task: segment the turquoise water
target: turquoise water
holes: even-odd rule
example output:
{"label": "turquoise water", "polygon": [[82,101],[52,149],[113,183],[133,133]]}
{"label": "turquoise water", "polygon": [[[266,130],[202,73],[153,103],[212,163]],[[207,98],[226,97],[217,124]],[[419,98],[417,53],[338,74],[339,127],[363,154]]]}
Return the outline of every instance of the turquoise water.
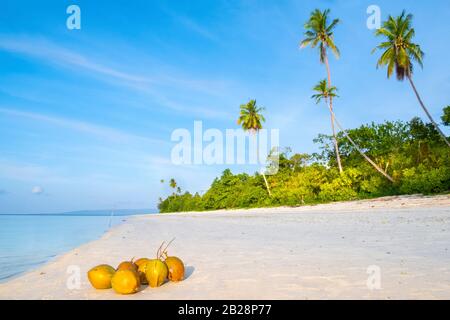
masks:
{"label": "turquoise water", "polygon": [[3,282],[26,271],[30,270],[48,261],[57,255],[70,250],[82,244],[100,238],[109,228],[121,223],[132,215],[129,212],[119,216],[117,215],[112,216],[104,212],[79,212],[75,213],[54,215],[0,215],[0,282]]}

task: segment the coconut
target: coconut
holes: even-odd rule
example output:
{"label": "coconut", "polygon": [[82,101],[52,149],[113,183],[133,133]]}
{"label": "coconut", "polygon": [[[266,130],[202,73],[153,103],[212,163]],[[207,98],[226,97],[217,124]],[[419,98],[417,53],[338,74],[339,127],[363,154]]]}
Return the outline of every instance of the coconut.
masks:
{"label": "coconut", "polygon": [[138,272],[137,271],[137,266],[133,261],[133,259],[129,260],[131,261],[124,261],[119,264],[116,270],[116,271],[123,270],[130,270]]}
{"label": "coconut", "polygon": [[96,289],[107,289],[111,288],[111,280],[114,274],[115,274],[115,270],[112,266],[104,264],[103,265],[99,265],[89,270],[87,274],[90,282],[92,286]]}
{"label": "coconut", "polygon": [[129,269],[123,269],[116,272],[112,278],[111,281],[112,288],[119,294],[131,294],[135,293],[139,290],[140,286],[140,281],[138,273],[136,271]]}
{"label": "coconut", "polygon": [[135,265],[137,266],[141,284],[148,284],[148,282],[146,276],[146,264],[151,261],[150,259],[146,258],[141,258],[135,261]]}
{"label": "coconut", "polygon": [[145,264],[145,270],[146,278],[150,287],[158,287],[162,285],[167,279],[168,274],[168,270],[167,266],[164,262],[159,259],[155,259],[150,261]]}
{"label": "coconut", "polygon": [[168,280],[176,282],[181,281],[184,279],[184,275],[185,269],[182,260],[177,257],[173,256],[172,256],[165,258],[165,261],[164,261],[168,268]]}

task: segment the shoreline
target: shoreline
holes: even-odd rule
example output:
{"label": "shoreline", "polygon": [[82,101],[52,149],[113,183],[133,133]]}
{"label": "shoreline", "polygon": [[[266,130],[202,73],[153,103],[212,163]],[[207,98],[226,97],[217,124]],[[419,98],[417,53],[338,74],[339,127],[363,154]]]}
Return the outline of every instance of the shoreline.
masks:
{"label": "shoreline", "polygon": [[[53,259],[44,265],[0,284],[0,299],[316,299],[343,299],[450,298],[450,195],[428,196],[413,195],[389,197],[297,207],[287,207],[190,212],[131,216],[125,222],[109,230],[98,239],[84,244]],[[152,257],[161,242],[169,240],[177,237],[168,252],[183,259],[186,265],[186,280],[180,283],[168,283],[157,289],[143,287],[139,293],[131,296],[116,295],[112,290],[98,291],[91,288],[86,278],[86,272],[95,265],[105,263],[115,266],[120,262],[135,257]],[[366,284],[368,267],[378,264],[381,269],[382,290],[369,290]],[[74,274],[67,271],[79,269],[80,288],[68,289],[67,282]]]}
{"label": "shoreline", "polygon": [[[311,204],[296,206],[282,206],[270,207],[248,208],[225,209],[206,211],[186,211],[180,212],[158,213],[158,215],[164,215],[211,214],[227,213],[228,214],[246,212],[255,212],[253,213],[272,211],[276,214],[276,211],[291,212],[309,212],[317,210],[324,210],[329,209],[335,211],[340,211],[340,210],[349,212],[364,209],[396,209],[426,206],[436,206],[447,205],[450,198],[450,193],[446,194],[434,195],[410,194],[412,195],[399,195],[344,201],[337,201],[325,203]],[[134,215],[134,217],[139,216],[145,216],[143,215]],[[387,202],[388,207],[385,206]]]}
{"label": "shoreline", "polygon": [[[128,219],[129,215],[125,216],[81,215],[67,215],[61,214],[0,215],[1,222],[11,226],[13,230],[12,234],[20,235],[18,239],[19,246],[14,246],[6,236],[1,237],[3,247],[0,251],[0,262],[1,266],[0,275],[0,284],[5,283],[52,262],[60,256],[82,245],[100,239],[112,227],[122,223]],[[27,236],[20,234],[23,230],[30,230]],[[10,250],[6,250],[9,246]]]}

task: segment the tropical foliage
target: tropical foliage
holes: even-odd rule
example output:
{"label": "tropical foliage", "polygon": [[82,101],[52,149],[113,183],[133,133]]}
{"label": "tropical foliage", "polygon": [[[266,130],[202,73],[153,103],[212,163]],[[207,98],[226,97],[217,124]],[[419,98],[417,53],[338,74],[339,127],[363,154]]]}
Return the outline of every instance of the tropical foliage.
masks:
{"label": "tropical foliage", "polygon": [[301,48],[309,46],[313,48],[319,48],[319,57],[321,63],[326,63],[327,57],[327,47],[334,53],[337,58],[340,54],[339,50],[335,44],[333,38],[333,31],[336,26],[339,22],[339,19],[333,19],[329,25],[329,16],[330,10],[328,9],[323,11],[323,12],[317,9],[312,12],[308,21],[304,24],[305,32],[305,39],[301,41]]}
{"label": "tropical foliage", "polygon": [[326,103],[330,98],[338,97],[336,96],[337,88],[333,86],[329,87],[326,79],[319,81],[319,83],[312,89],[317,93],[313,95],[312,95],[311,99],[312,97],[316,102],[316,104],[318,104],[324,99]]}
{"label": "tropical foliage", "polygon": [[445,126],[449,126],[450,124],[450,105],[444,108],[444,113],[441,118],[442,122]]}
{"label": "tropical foliage", "polygon": [[208,190],[202,195],[188,193],[174,193],[165,199],[161,199],[159,206],[160,212],[192,211],[289,205],[294,206],[334,201],[361,199],[391,195],[420,193],[429,194],[450,192],[450,151],[440,139],[439,134],[431,123],[423,123],[418,117],[407,122],[389,121],[379,124],[372,123],[346,131],[360,148],[395,179],[394,184],[381,175],[366,161],[349,141],[344,137],[342,131],[337,135],[340,140],[340,150],[345,168],[342,174],[333,166],[335,156],[332,136],[323,134],[319,135],[314,141],[319,147],[319,152],[311,155],[300,153],[293,153],[288,148],[281,153],[278,173],[267,178],[272,191],[272,197],[267,194],[263,177],[258,173],[251,175],[245,174],[234,174],[229,170],[225,170],[221,177],[215,179]]}
{"label": "tropical foliage", "polygon": [[262,129],[262,123],[266,121],[262,113],[265,108],[258,107],[255,100],[251,100],[246,104],[240,105],[240,115],[237,122],[245,131],[250,131],[254,133]]}

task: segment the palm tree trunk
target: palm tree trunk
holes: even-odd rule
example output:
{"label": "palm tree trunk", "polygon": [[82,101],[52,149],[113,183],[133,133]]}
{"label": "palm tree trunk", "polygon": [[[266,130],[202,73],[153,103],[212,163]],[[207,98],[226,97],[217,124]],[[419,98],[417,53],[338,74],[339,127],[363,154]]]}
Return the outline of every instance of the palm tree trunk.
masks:
{"label": "palm tree trunk", "polygon": [[371,165],[380,173],[393,183],[394,183],[394,179],[388,174],[380,167],[365,154],[357,145],[340,124],[333,113],[334,121],[335,121],[337,125],[346,137],[355,148]]}
{"label": "palm tree trunk", "polygon": [[[270,197],[272,196],[271,190],[266,177],[264,171],[262,171],[262,176],[263,176],[266,187],[267,190]],[[256,143],[257,149],[257,159],[259,163],[259,142],[257,139]],[[254,138],[257,138],[256,133],[257,132],[251,132],[252,135],[254,135]]]}
{"label": "palm tree trunk", "polygon": [[[331,119],[331,123],[332,131],[334,142],[336,157],[339,170],[340,173],[344,172],[343,171],[341,160],[340,156],[338,143],[335,131],[334,120],[333,106],[332,97],[329,97],[329,106]],[[327,55],[325,55],[325,63],[327,72],[328,80],[328,86],[331,87],[331,74],[329,65]]]}
{"label": "palm tree trunk", "polygon": [[422,108],[425,112],[429,119],[436,129],[448,146],[450,147],[450,143],[445,135],[441,130],[438,125],[434,120],[428,110],[425,106],[415,86],[411,76],[409,74],[408,77],[409,81],[418,100]]}
{"label": "palm tree trunk", "polygon": [[262,173],[265,183],[269,196],[271,197],[272,195],[268,182],[264,173],[263,171]]}

